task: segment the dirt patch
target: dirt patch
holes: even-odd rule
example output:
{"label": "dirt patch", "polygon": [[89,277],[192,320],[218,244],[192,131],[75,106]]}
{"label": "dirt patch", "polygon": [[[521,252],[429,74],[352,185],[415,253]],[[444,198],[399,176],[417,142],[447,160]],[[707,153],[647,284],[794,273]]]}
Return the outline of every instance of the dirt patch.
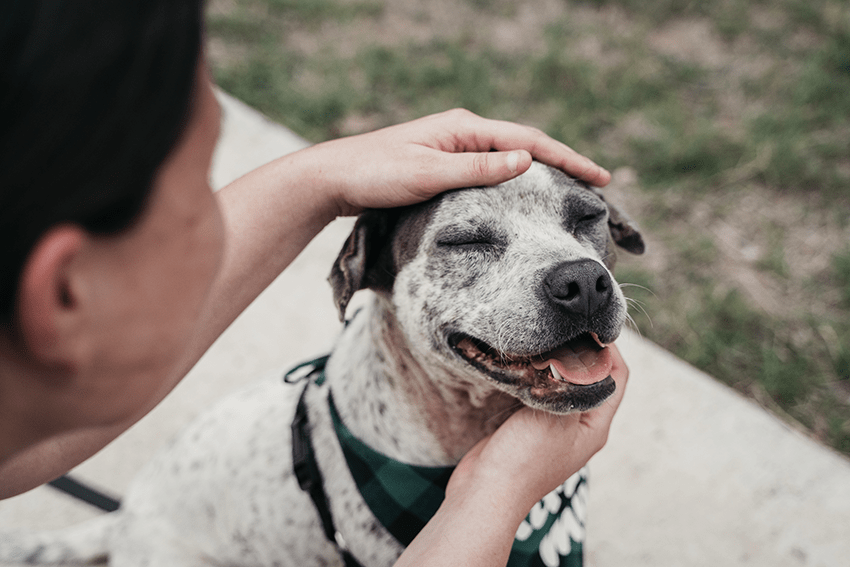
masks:
{"label": "dirt patch", "polygon": [[287,43],[292,48],[306,54],[311,54],[330,46],[340,55],[352,54],[363,45],[391,46],[409,44],[423,44],[443,40],[453,40],[459,37],[472,44],[487,44],[498,50],[509,52],[539,50],[545,47],[543,31],[547,23],[560,14],[562,8],[559,2],[552,0],[516,3],[496,2],[496,9],[486,12],[476,9],[474,2],[459,2],[448,0],[433,0],[417,2],[403,0],[384,3],[380,15],[370,18],[360,18],[355,27],[348,22],[325,21],[316,29],[293,28],[287,31]]}
{"label": "dirt patch", "polygon": [[700,65],[713,70],[725,67],[729,61],[729,49],[715,31],[714,27],[710,21],[703,19],[687,19],[674,21],[657,30],[649,37],[649,45],[659,53],[668,57]]}

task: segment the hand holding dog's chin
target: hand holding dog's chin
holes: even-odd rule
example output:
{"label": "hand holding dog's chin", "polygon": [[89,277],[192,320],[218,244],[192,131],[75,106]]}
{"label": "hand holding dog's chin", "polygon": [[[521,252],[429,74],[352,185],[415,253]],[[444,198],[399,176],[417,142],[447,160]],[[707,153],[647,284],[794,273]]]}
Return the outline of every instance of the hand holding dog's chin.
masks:
{"label": "hand holding dog's chin", "polygon": [[523,408],[512,416],[494,433],[480,442],[462,459],[450,481],[447,491],[447,498],[454,494],[483,487],[492,492],[497,509],[517,513],[519,522],[536,502],[581,469],[607,442],[610,426],[622,399],[628,378],[628,369],[615,345],[611,345],[614,362],[611,374],[617,385],[615,393],[599,407],[587,412],[557,416],[528,408]]}
{"label": "hand holding dog's chin", "polygon": [[496,185],[519,175],[529,168],[532,158],[559,168],[571,175],[598,186],[605,186],[610,180],[610,174],[592,161],[534,128],[501,121],[485,119],[465,110],[456,109],[365,134],[326,142],[308,149],[316,158],[317,172],[324,177],[337,201],[340,216],[356,214],[367,208],[384,208],[408,205],[426,200],[444,191],[463,187]]}
{"label": "hand holding dog's chin", "polygon": [[512,416],[492,435],[478,443],[461,461],[450,480],[444,501],[437,513],[400,557],[395,567],[410,565],[422,566],[451,565],[481,566],[506,565],[517,528],[534,504],[583,467],[605,444],[612,419],[621,401],[628,377],[628,370],[616,348],[612,345],[614,360],[612,375],[617,384],[617,391],[601,407],[581,414],[554,416],[525,408]]}

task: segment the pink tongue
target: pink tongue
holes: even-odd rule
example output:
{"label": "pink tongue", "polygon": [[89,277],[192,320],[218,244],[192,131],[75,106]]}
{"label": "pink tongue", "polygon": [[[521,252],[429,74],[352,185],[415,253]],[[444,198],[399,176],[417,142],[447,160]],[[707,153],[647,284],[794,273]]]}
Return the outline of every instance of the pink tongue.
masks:
{"label": "pink tongue", "polygon": [[600,345],[594,340],[589,338],[588,340],[578,340],[546,354],[543,360],[533,362],[532,365],[539,370],[543,370],[550,366],[554,368],[563,380],[578,385],[588,385],[596,383],[609,376],[613,365],[613,360],[609,349]]}

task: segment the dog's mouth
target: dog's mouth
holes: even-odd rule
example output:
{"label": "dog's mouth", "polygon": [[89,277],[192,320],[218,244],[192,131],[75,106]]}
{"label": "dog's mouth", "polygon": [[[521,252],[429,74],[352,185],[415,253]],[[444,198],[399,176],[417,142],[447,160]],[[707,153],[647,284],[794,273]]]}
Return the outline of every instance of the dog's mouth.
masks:
{"label": "dog's mouth", "polygon": [[615,384],[610,375],[614,363],[610,349],[600,341],[595,333],[585,332],[552,350],[530,356],[516,356],[498,350],[483,341],[462,333],[450,335],[449,344],[462,359],[498,382],[516,387],[538,405],[559,413],[575,410],[585,411],[598,405],[614,392]]}

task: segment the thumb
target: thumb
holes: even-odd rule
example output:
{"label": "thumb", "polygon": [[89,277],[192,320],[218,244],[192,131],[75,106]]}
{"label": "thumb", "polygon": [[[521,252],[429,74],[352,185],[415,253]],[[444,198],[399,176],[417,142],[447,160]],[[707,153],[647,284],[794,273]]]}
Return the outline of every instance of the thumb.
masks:
{"label": "thumb", "polygon": [[449,153],[444,156],[447,161],[442,180],[446,187],[458,188],[480,186],[492,186],[509,180],[523,173],[530,167],[532,160],[531,154],[524,150],[514,150],[510,151],[472,152]]}

